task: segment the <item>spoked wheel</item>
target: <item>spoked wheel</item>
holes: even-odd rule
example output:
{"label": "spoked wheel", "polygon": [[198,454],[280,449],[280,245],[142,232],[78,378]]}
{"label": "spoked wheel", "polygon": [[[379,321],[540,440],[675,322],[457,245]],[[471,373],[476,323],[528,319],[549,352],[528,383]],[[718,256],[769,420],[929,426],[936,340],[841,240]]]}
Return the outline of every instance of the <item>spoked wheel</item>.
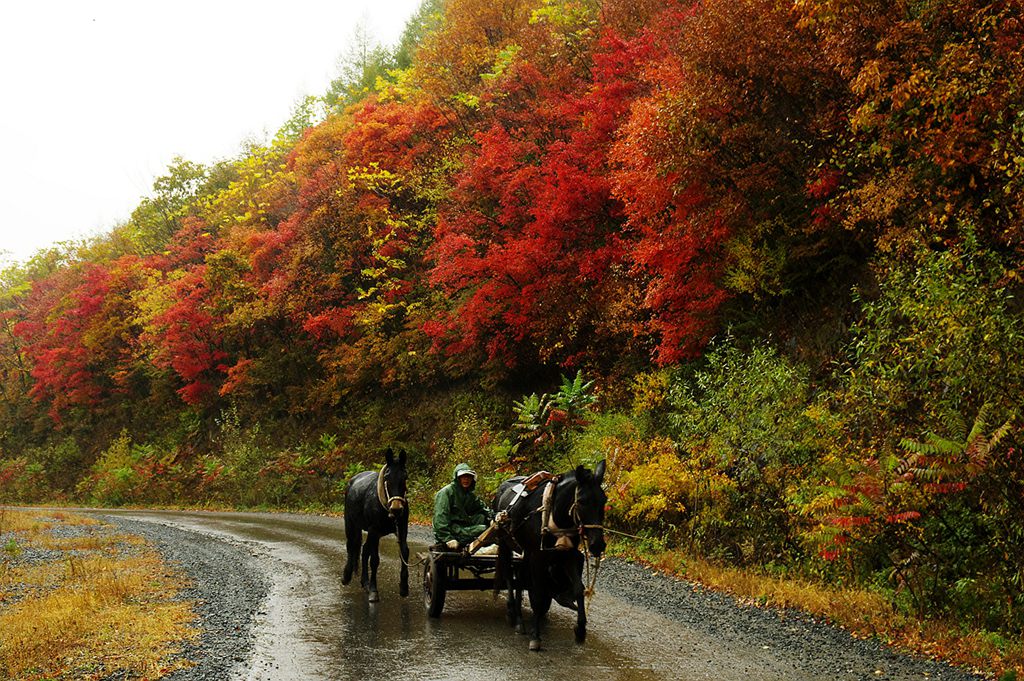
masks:
{"label": "spoked wheel", "polygon": [[433,554],[425,564],[423,581],[424,591],[424,601],[428,617],[439,618],[443,609],[446,591],[443,581],[442,567],[438,563],[437,558]]}

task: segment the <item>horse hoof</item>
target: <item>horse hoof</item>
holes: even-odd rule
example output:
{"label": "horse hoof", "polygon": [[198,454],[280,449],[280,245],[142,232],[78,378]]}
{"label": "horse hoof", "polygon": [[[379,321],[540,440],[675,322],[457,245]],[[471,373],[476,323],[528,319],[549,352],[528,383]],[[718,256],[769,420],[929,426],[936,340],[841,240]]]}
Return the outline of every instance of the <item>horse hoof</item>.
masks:
{"label": "horse hoof", "polygon": [[379,593],[376,591],[370,591],[369,594],[368,599],[370,603],[376,603],[380,601]]}
{"label": "horse hoof", "polygon": [[521,622],[519,622],[514,625],[515,631],[518,634],[523,635],[527,633],[525,625]]}
{"label": "horse hoof", "polygon": [[407,597],[409,593],[409,589],[407,585],[403,585],[401,586],[400,587],[400,592],[399,592],[401,597]]}
{"label": "horse hoof", "polygon": [[533,652],[538,652],[542,650],[541,643],[540,639],[531,639],[529,646],[529,650]]}
{"label": "horse hoof", "polygon": [[574,626],[575,640],[577,644],[584,644],[586,637],[586,630]]}

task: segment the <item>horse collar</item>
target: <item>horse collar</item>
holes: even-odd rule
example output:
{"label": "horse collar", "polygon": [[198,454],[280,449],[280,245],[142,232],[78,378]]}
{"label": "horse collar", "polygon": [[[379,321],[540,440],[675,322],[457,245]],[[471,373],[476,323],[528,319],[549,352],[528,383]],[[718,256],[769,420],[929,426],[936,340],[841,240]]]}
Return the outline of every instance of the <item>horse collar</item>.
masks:
{"label": "horse collar", "polygon": [[578,537],[584,548],[585,554],[589,554],[589,544],[585,530],[590,529],[603,529],[603,524],[592,524],[584,523],[579,513],[579,484],[577,480],[573,492],[573,500],[568,510],[569,519],[574,525],[570,527],[560,527],[555,520],[555,508],[554,500],[556,487],[562,481],[560,477],[549,481],[545,487],[541,506],[542,520],[542,534],[550,534],[557,537],[565,536]]}
{"label": "horse collar", "polygon": [[555,517],[555,506],[554,499],[557,488],[562,480],[562,476],[556,476],[546,483],[543,493],[541,508],[542,518],[541,527],[542,534],[550,534],[557,537],[566,536],[571,536],[577,533],[575,528],[565,528],[558,526]]}

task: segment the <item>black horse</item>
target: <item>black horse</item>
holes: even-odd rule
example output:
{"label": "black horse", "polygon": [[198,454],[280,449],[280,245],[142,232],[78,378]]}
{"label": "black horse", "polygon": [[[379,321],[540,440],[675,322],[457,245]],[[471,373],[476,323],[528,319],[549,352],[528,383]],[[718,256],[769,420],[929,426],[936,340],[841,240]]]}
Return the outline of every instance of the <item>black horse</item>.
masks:
{"label": "black horse", "polygon": [[409,552],[407,541],[409,516],[406,495],[407,484],[406,453],[401,450],[396,460],[390,447],[384,452],[385,464],[379,472],[365,471],[354,476],[346,486],[344,519],[347,549],[347,561],[344,569],[343,584],[348,584],[354,572],[358,572],[362,532],[366,530],[366,541],[362,548],[362,569],[361,586],[369,592],[369,602],[378,602],[377,571],[379,564],[379,542],[381,537],[393,533],[397,535],[401,559],[400,582],[400,595],[405,598],[408,594],[408,562]]}
{"label": "black horse", "polygon": [[[599,559],[604,550],[603,523],[607,497],[601,486],[605,470],[605,462],[601,461],[593,472],[582,466],[532,487],[524,477],[515,477],[501,484],[493,502],[495,512],[507,511],[505,530],[499,536],[498,580],[506,586],[508,615],[512,625],[522,630],[522,585],[526,586],[533,615],[533,627],[530,650],[541,650],[541,627],[553,600],[577,612],[577,622],[574,630],[577,643],[583,643],[586,636],[585,586],[583,582],[584,552]],[[518,588],[513,577],[512,552],[523,553],[523,566]],[[550,501],[545,504],[545,493]]]}

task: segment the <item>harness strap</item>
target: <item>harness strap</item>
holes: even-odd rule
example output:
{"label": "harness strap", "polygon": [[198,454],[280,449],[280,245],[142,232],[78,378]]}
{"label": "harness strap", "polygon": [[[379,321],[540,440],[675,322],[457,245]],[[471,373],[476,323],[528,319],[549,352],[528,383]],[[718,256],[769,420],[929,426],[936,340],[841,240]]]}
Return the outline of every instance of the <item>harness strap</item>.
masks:
{"label": "harness strap", "polygon": [[[576,487],[573,503],[569,510],[570,519],[575,523],[572,527],[564,528],[557,525],[554,518],[554,502],[556,487],[563,477],[542,472],[530,477],[535,479],[542,474],[546,477],[541,478],[545,486],[543,491],[542,502],[538,510],[541,515],[541,536],[550,535],[557,537],[571,536],[578,536],[582,544],[587,545],[584,531],[588,529],[604,529],[602,524],[590,524],[582,523],[578,513],[579,493],[579,486]],[[527,490],[521,488],[523,482],[516,486],[517,495],[510,504],[509,509],[520,498],[526,496]],[[586,549],[589,556],[588,546]]]}
{"label": "harness strap", "polygon": [[553,518],[553,508],[554,494],[557,484],[554,480],[550,480],[545,483],[542,500],[541,509],[542,513],[541,522],[541,529],[542,535],[551,532],[558,532],[559,528],[555,524]]}

